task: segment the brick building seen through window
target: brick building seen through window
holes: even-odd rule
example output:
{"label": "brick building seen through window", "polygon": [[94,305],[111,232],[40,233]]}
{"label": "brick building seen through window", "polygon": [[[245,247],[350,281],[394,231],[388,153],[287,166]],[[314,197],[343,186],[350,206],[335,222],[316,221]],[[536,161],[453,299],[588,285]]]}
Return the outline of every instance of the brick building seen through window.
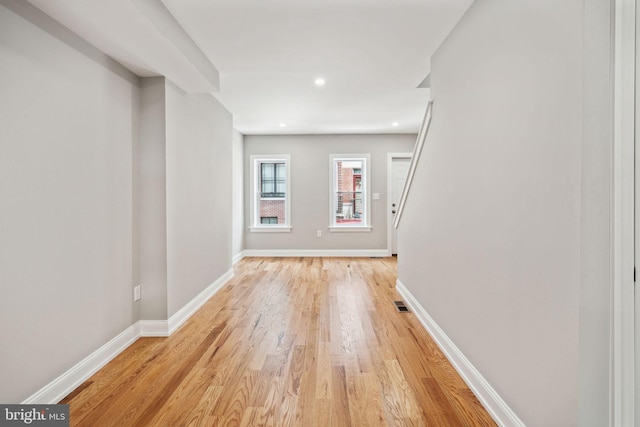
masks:
{"label": "brick building seen through window", "polygon": [[336,167],[337,189],[336,198],[337,196],[335,218],[335,224],[351,224],[358,225],[363,223],[363,204],[362,181],[362,161],[336,161]]}
{"label": "brick building seen through window", "polygon": [[286,219],[285,215],[286,209],[285,203],[286,191],[286,168],[284,162],[262,162],[260,165],[260,191],[259,212],[260,222],[262,225],[269,224],[286,224]]}

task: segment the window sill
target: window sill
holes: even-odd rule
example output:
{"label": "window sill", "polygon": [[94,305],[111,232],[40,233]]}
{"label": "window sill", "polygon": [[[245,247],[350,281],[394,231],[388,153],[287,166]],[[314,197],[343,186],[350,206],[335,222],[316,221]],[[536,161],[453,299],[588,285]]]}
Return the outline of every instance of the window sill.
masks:
{"label": "window sill", "polygon": [[250,232],[267,233],[286,233],[291,232],[292,228],[291,226],[266,226],[262,227],[249,227]]}
{"label": "window sill", "polygon": [[330,226],[328,227],[330,232],[370,232],[372,228],[371,226]]}

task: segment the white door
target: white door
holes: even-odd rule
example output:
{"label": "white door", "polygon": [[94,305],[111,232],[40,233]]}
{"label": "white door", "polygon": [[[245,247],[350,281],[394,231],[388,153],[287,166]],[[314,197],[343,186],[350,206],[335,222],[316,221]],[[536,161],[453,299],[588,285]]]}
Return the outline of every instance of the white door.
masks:
{"label": "white door", "polygon": [[[392,158],[392,166],[391,205],[391,214],[389,217],[391,222],[393,222],[402,193],[409,169],[410,162],[410,158]],[[392,255],[397,255],[397,230],[392,226]]]}

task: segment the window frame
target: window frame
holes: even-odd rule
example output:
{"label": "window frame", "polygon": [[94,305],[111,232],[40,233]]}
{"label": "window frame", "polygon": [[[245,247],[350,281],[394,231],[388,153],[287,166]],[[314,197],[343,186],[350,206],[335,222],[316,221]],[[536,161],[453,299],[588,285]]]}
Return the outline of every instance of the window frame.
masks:
{"label": "window frame", "polygon": [[[371,223],[371,214],[370,163],[370,153],[363,154],[330,154],[329,159],[329,224],[328,228],[330,232],[370,232],[372,228]],[[351,224],[345,225],[341,225],[336,222],[337,200],[338,185],[337,178],[337,161],[362,161],[361,182],[362,187],[363,219],[362,223],[357,225]]]}
{"label": "window frame", "polygon": [[[292,228],[291,223],[291,175],[290,171],[291,167],[290,158],[290,154],[266,154],[262,155],[250,155],[250,189],[249,193],[250,203],[250,224],[249,228],[250,232],[290,232]],[[285,163],[285,197],[262,197],[261,171],[264,163]],[[260,206],[259,200],[284,200],[285,204],[285,224],[262,224],[259,210]],[[277,168],[273,168],[275,174]]]}
{"label": "window frame", "polygon": [[[277,217],[265,217],[261,216],[260,219],[260,224],[263,225],[270,225],[277,224]],[[275,223],[271,222],[274,218],[276,221]],[[269,220],[269,222],[265,222],[264,220]]]}
{"label": "window frame", "polygon": [[[285,188],[286,186],[286,163],[275,160],[274,161],[264,162],[260,162],[260,199],[280,199],[285,197],[279,195],[283,193],[280,189],[280,179],[279,172],[281,168],[277,167],[283,164],[285,171]],[[272,192],[265,191],[265,186],[264,173],[267,165],[272,166],[272,175],[266,183],[273,185]],[[286,187],[285,189],[285,196],[286,194]]]}

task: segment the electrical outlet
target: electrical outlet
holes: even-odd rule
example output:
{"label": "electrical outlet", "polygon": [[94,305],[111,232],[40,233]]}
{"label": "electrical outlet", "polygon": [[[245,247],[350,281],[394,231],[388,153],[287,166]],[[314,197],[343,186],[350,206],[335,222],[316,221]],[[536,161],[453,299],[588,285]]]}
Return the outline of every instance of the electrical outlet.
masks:
{"label": "electrical outlet", "polygon": [[322,237],[322,232],[321,230],[317,230],[317,237]]}
{"label": "electrical outlet", "polygon": [[134,302],[140,300],[141,296],[141,286],[139,285],[137,286],[135,286],[133,290],[134,290]]}

